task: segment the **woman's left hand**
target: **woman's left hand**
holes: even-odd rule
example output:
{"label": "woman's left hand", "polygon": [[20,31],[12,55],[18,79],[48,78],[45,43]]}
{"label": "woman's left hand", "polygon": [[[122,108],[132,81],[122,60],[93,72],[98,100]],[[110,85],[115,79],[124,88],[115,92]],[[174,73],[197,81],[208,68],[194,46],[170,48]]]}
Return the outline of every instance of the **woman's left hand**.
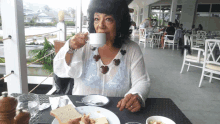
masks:
{"label": "woman's left hand", "polygon": [[127,95],[126,96],[126,97],[122,99],[118,102],[117,107],[118,107],[120,111],[124,111],[122,110],[125,109],[125,108],[130,111],[132,112],[136,112],[140,110],[141,106],[140,101],[138,99],[139,96],[137,95],[129,94]]}

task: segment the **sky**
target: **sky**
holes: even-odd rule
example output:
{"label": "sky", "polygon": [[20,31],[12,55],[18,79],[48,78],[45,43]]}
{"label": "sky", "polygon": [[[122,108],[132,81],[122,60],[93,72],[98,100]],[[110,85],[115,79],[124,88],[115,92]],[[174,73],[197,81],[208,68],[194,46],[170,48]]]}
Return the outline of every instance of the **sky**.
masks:
{"label": "sky", "polygon": [[[76,6],[79,1],[80,0],[23,0],[24,4],[25,2],[33,4],[35,3],[38,4],[43,4],[47,5],[51,8],[57,9],[61,10],[59,9],[63,9],[67,10],[69,7],[76,8]],[[90,0],[82,0],[82,9],[83,13],[86,13]]]}

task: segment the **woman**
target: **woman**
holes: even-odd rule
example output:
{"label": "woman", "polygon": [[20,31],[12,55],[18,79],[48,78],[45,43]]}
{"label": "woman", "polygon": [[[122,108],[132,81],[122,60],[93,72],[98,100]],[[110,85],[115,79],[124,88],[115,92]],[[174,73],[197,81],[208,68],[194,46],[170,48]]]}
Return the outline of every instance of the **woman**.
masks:
{"label": "woman", "polygon": [[194,24],[193,23],[191,30],[195,30],[196,29]]}
{"label": "woman", "polygon": [[151,19],[149,18],[145,18],[147,19],[144,19],[141,23],[139,27],[141,28],[145,28],[151,26]]}
{"label": "woman", "polygon": [[175,33],[175,29],[172,25],[173,23],[172,22],[168,22],[168,25],[162,37],[161,38],[161,48],[160,46],[161,49],[164,48],[164,40],[173,40],[173,37],[168,37],[170,36],[166,37],[164,36],[167,35],[174,35]]}
{"label": "woman", "polygon": [[148,35],[148,33],[147,33],[149,29],[152,30],[151,19],[149,18],[145,19],[140,23],[140,24],[139,28],[142,33],[144,33],[144,29],[146,29],[146,38]]}
{"label": "woman", "polygon": [[70,77],[74,78],[74,87],[72,93],[74,95],[80,95],[99,94],[107,96],[124,97],[123,99],[119,101],[117,106],[121,111],[125,108],[132,112],[140,111],[141,106],[145,106],[145,101],[148,95],[149,91],[150,84],[150,80],[146,71],[145,68],[143,56],[139,46],[134,42],[129,40],[131,21],[128,6],[125,0],[91,0],[88,10],[89,20],[89,25],[88,29],[90,33],[106,33],[106,44],[102,47],[94,49],[88,44],[86,44],[87,37],[88,33],[78,33],[62,47],[56,56],[54,60],[54,73],[61,77]]}
{"label": "woman", "polygon": [[191,30],[192,34],[196,34],[196,30],[195,25],[192,25],[192,29]]}
{"label": "woman", "polygon": [[203,30],[203,26],[200,24],[199,23],[197,31]]}

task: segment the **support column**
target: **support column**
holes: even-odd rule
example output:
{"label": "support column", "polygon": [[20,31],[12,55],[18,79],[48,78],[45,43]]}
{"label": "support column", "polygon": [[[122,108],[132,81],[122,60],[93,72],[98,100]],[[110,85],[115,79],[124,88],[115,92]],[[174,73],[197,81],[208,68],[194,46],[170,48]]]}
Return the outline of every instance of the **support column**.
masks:
{"label": "support column", "polygon": [[170,21],[174,23],[175,22],[175,18],[177,6],[177,0],[172,0],[171,11],[170,17]]}
{"label": "support column", "polygon": [[148,5],[144,7],[144,12],[143,19],[145,19],[149,17],[149,5]]}
{"label": "support column", "polygon": [[[79,28],[79,32],[82,32],[82,0],[79,0],[77,8],[77,28]],[[77,31],[77,33],[78,33],[78,32]]]}
{"label": "support column", "polygon": [[136,23],[138,23],[135,25],[139,26],[140,22],[141,24],[140,19],[140,7],[138,5],[137,10],[137,19]]}
{"label": "support column", "polygon": [[12,38],[4,41],[4,49],[6,73],[7,74],[11,73],[12,69],[15,73],[7,77],[7,84],[8,92],[9,94],[14,93],[28,93],[27,72],[27,68],[26,63],[27,65],[26,56],[25,40],[24,27],[24,19],[23,8],[23,4],[22,0],[2,0],[1,3],[2,25],[3,33],[3,39],[8,37],[8,35],[12,35]]}
{"label": "support column", "polygon": [[[59,32],[57,32],[57,37],[59,39],[59,41],[66,41],[66,26],[64,20],[63,22],[58,22],[57,27],[58,30],[60,30]],[[60,30],[61,29],[61,30]]]}

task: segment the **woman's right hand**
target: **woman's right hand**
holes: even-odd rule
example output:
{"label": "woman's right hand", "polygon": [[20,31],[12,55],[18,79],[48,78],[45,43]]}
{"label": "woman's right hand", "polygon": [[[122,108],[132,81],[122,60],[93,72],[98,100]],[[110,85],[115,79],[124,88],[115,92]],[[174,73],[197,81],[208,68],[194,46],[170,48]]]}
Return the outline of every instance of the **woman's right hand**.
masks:
{"label": "woman's right hand", "polygon": [[78,49],[82,47],[86,44],[86,42],[88,39],[88,32],[86,33],[79,33],[73,36],[70,40],[70,48],[74,49]]}

